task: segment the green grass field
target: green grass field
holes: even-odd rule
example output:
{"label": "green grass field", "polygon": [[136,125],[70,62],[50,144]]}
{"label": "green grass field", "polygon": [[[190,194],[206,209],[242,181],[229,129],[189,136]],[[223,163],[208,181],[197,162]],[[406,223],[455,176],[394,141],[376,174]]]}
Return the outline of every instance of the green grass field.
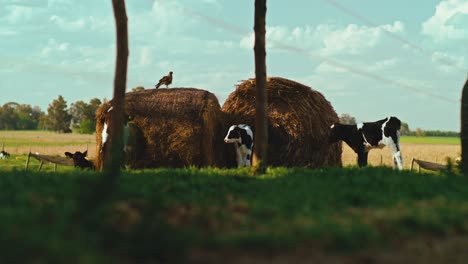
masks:
{"label": "green grass field", "polygon": [[[432,173],[428,174],[405,171],[401,172],[379,167],[360,169],[353,167],[312,169],[296,168],[270,168],[264,176],[252,177],[248,169],[156,169],[125,171],[111,195],[100,203],[99,195],[107,189],[95,188],[101,179],[100,174],[59,165],[56,173],[52,164],[44,164],[41,172],[37,171],[40,163],[32,158],[28,171],[24,170],[27,155],[14,153],[10,159],[0,161],[0,263],[238,263],[239,257],[276,254],[289,257],[283,263],[297,263],[297,259],[312,259],[318,255],[332,255],[330,262],[318,258],[317,263],[362,263],[362,252],[372,252],[372,263],[379,263],[376,258],[381,255],[399,256],[401,260],[413,259],[412,263],[427,263],[427,254],[436,254],[437,259],[451,262],[454,255],[468,257],[462,254],[468,242],[468,179],[454,172]],[[51,152],[63,153],[63,142],[83,145],[94,139],[93,135],[69,135],[30,131],[25,133],[0,133],[0,137],[10,144],[21,144],[25,142],[49,142]],[[402,137],[402,143],[415,144],[432,144],[431,150],[447,144],[459,144],[459,138]],[[192,259],[201,258],[198,251],[218,255],[214,260],[206,257],[197,262]],[[243,263],[271,263],[269,257],[263,262],[256,258]],[[436,241],[449,241],[451,246],[444,246]],[[306,249],[304,255],[297,256],[298,249]],[[416,258],[411,258],[404,250],[410,250]],[[230,252],[230,257],[226,257],[224,252]]]}
{"label": "green grass field", "polygon": [[412,144],[419,144],[438,145],[459,145],[461,144],[460,139],[459,137],[427,137],[407,136],[402,136],[400,140],[401,140],[401,143]]}
{"label": "green grass field", "polygon": [[103,190],[93,191],[100,177],[95,172],[75,170],[57,173],[17,170],[0,172],[0,246],[3,252],[0,256],[1,263],[63,263],[70,259],[80,259],[79,263],[155,263],[179,260],[185,264],[194,249],[215,251],[232,250],[243,252],[293,251],[297,246],[341,254],[348,254],[371,247],[384,248],[416,238],[424,237],[434,239],[468,234],[468,178],[449,174],[439,175],[395,171],[388,168],[335,168],[314,170],[277,168],[268,170],[267,175],[252,178],[248,170],[190,169],[162,169],[124,172],[115,191],[96,210],[92,209]]}

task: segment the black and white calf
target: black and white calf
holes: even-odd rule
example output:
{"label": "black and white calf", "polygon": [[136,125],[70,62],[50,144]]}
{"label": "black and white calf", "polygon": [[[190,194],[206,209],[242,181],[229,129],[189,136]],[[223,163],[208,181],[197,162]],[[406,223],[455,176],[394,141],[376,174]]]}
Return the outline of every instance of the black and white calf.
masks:
{"label": "black and white calf", "polygon": [[367,122],[362,124],[356,125],[332,124],[330,131],[330,142],[333,143],[342,140],[348,144],[358,156],[358,165],[362,167],[367,165],[368,155],[369,150],[375,148],[382,148],[387,145],[391,150],[393,154],[394,163],[401,171],[403,167],[403,162],[399,144],[401,121],[395,117],[390,117],[374,122]]}
{"label": "black and white calf", "polygon": [[239,125],[232,125],[229,129],[227,134],[224,140],[226,144],[227,143],[234,143],[236,152],[236,159],[238,167],[245,166],[251,166],[251,162],[253,145],[253,134],[252,130],[249,125],[241,124]]}
{"label": "black and white calf", "polygon": [[73,160],[74,166],[77,167],[85,169],[85,168],[94,169],[96,169],[95,168],[94,164],[90,161],[86,159],[87,153],[87,151],[83,152],[77,151],[73,154],[69,152],[65,152],[65,156]]}
{"label": "black and white calf", "polygon": [[3,150],[0,152],[0,159],[6,159],[10,157],[10,154],[7,152]]}

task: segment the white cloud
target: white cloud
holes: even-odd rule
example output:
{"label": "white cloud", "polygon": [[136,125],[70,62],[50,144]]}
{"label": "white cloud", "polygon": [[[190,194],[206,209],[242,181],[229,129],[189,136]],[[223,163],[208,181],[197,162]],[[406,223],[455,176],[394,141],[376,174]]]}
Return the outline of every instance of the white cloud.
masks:
{"label": "white cloud", "polygon": [[375,47],[380,42],[384,31],[388,31],[392,33],[402,32],[404,31],[404,27],[403,23],[399,21],[395,21],[392,25],[384,25],[373,27],[360,26],[352,24],[348,25],[346,28],[333,31],[325,35],[323,40],[324,48],[320,53],[324,55],[332,55],[345,53],[348,54],[358,54],[363,52],[370,48]]}
{"label": "white cloud", "polygon": [[68,42],[58,43],[55,39],[51,38],[52,39],[49,39],[47,44],[46,46],[42,48],[41,53],[42,56],[48,57],[54,53],[61,53],[67,51],[70,45]]}
{"label": "white cloud", "polygon": [[11,24],[15,24],[23,21],[27,21],[31,19],[33,14],[33,8],[25,6],[21,6],[13,5],[11,6],[7,6],[6,8],[9,13],[6,17],[7,21]]}
{"label": "white cloud", "polygon": [[440,41],[448,39],[463,39],[468,38],[468,28],[467,24],[468,20],[468,1],[464,0],[445,0],[447,1],[442,1],[436,6],[435,14],[422,24],[422,33],[432,37]]}
{"label": "white cloud", "polygon": [[[266,40],[267,48],[275,48],[283,46],[292,44],[295,46],[303,48],[310,48],[316,46],[320,43],[320,38],[326,30],[328,33],[328,25],[320,25],[315,28],[307,25],[303,27],[297,27],[292,29],[282,26],[267,26],[266,33]],[[250,33],[250,34],[242,38],[240,42],[240,47],[248,49],[252,49],[254,45],[254,33]]]}
{"label": "white cloud", "polygon": [[[352,23],[344,28],[338,28],[338,26],[325,24],[318,25],[317,27],[307,26],[290,29],[280,26],[267,27],[266,35],[268,48],[280,48],[287,45],[303,49],[311,49],[316,50],[322,55],[351,54],[359,54],[378,44],[381,40],[384,31],[388,31],[394,33],[404,32],[405,28],[403,23],[396,20],[393,24],[389,24],[373,27],[359,26]],[[252,48],[254,44],[254,34],[252,33],[241,39],[240,44],[241,48]]]}
{"label": "white cloud", "polygon": [[0,28],[0,36],[10,36],[17,35],[17,32],[13,30],[9,29],[4,29]]}
{"label": "white cloud", "polygon": [[400,60],[396,58],[392,58],[390,59],[386,59],[378,61],[374,63],[368,67],[368,70],[373,71],[383,70],[395,67],[397,63],[399,63]]}
{"label": "white cloud", "polygon": [[56,15],[52,15],[49,19],[51,22],[55,24],[60,28],[65,31],[75,31],[83,29],[86,25],[85,19],[84,18],[80,18],[76,20],[72,21],[70,21]]}
{"label": "white cloud", "polygon": [[[157,25],[157,28],[159,28],[160,32],[164,32],[176,29],[183,26],[186,22],[186,17],[184,17],[182,9],[182,5],[176,1],[171,0],[167,1],[156,0],[153,4],[151,12],[152,19],[150,21],[146,21],[148,27],[151,23],[151,29],[154,30],[154,26],[152,25]],[[155,22],[149,22],[153,20]]]}
{"label": "white cloud", "polygon": [[151,64],[151,48],[147,46],[144,46],[140,48],[140,56],[139,65],[142,66],[147,66]]}
{"label": "white cloud", "polygon": [[445,72],[453,72],[454,68],[454,66],[458,68],[463,69],[467,68],[465,56],[456,56],[446,53],[438,52],[434,52],[431,57],[432,61],[438,63],[440,69]]}
{"label": "white cloud", "polygon": [[316,67],[315,71],[317,74],[330,73],[338,73],[347,72],[347,70],[342,68],[336,67],[326,62],[322,62]]}
{"label": "white cloud", "polygon": [[0,0],[0,4],[2,5],[6,5],[25,6],[47,7],[47,0]]}

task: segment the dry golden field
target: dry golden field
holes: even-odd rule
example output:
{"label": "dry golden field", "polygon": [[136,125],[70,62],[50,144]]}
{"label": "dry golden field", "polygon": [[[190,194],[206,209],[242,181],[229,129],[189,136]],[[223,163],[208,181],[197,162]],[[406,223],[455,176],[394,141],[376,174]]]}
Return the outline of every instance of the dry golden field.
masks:
{"label": "dry golden field", "polygon": [[95,154],[95,135],[79,134],[72,133],[68,134],[40,131],[0,131],[0,147],[3,146],[6,151],[14,155],[20,155],[29,153],[29,151],[46,155],[55,155],[64,156],[64,152],[68,151],[71,152],[88,150],[88,156],[92,158]]}
{"label": "dry golden field", "polygon": [[[461,155],[461,145],[437,144],[414,144],[404,143],[400,145],[403,158],[404,168],[409,169],[411,165],[412,158],[439,163],[446,164],[446,159],[449,158],[453,160]],[[369,152],[369,160],[368,158],[369,165],[378,166],[382,164],[388,166],[392,166],[393,163],[392,158],[392,153],[389,148],[385,148],[381,149],[374,149]],[[343,142],[343,151],[342,160],[344,166],[357,165],[357,155]]]}

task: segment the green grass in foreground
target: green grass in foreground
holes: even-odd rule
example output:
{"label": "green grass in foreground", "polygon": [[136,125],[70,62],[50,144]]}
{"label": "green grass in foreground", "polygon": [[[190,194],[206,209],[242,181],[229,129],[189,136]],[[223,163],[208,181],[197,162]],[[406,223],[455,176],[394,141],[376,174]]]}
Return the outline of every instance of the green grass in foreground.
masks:
{"label": "green grass in foreground", "polygon": [[430,137],[406,136],[402,136],[400,140],[401,140],[401,143],[412,144],[418,144],[439,145],[457,145],[462,144],[459,142],[461,142],[459,137]]}
{"label": "green grass in foreground", "polygon": [[[183,260],[185,251],[196,248],[224,249],[231,248],[250,251],[285,250],[298,246],[312,247],[327,250],[355,250],[418,236],[441,236],[468,233],[468,178],[459,176],[418,174],[407,171],[400,172],[385,168],[335,168],[314,170],[275,168],[260,177],[250,177],[247,169],[230,170],[210,169],[162,169],[125,172],[112,196],[94,211],[83,205],[99,178],[94,172],[74,170],[69,172],[49,173],[27,172],[20,170],[0,171],[0,246],[3,252],[0,256],[1,263],[68,263],[72,260],[81,263],[134,263]],[[77,213],[77,208],[85,208]]]}

